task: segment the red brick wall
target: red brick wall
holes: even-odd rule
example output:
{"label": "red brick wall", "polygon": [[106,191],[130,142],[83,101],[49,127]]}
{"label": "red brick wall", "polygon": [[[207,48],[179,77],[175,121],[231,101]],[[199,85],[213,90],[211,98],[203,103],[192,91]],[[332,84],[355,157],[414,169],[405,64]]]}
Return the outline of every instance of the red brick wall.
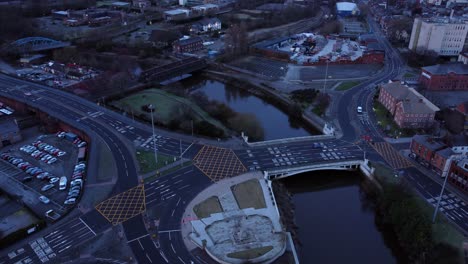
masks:
{"label": "red brick wall", "polygon": [[430,163],[432,158],[433,154],[432,150],[428,149],[423,145],[413,140],[412,139],[411,147],[411,151],[417,155],[420,158]]}
{"label": "red brick wall", "polygon": [[[451,73],[447,75],[433,75],[428,72],[423,70],[419,79],[421,83],[426,89],[431,90],[468,90],[468,75],[459,75]],[[428,74],[431,78],[425,77],[422,73]]]}
{"label": "red brick wall", "polygon": [[[456,162],[452,162],[451,166],[450,167],[448,176],[448,180],[450,183],[463,191],[468,194],[468,172],[462,168],[457,165]],[[460,164],[461,167],[464,164]]]}

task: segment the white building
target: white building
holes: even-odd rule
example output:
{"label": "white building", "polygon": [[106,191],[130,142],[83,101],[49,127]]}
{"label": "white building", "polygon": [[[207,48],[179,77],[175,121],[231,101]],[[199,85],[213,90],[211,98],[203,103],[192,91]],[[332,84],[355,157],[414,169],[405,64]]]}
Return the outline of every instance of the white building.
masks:
{"label": "white building", "polygon": [[462,62],[464,64],[468,64],[468,52],[463,52],[465,53],[460,53],[458,57],[458,62]]}
{"label": "white building", "polygon": [[434,51],[441,56],[458,56],[463,49],[468,31],[468,22],[459,19],[447,18],[432,18],[428,19],[416,18],[413,23],[413,27],[409,44],[409,49],[419,54],[423,54],[427,51]]}

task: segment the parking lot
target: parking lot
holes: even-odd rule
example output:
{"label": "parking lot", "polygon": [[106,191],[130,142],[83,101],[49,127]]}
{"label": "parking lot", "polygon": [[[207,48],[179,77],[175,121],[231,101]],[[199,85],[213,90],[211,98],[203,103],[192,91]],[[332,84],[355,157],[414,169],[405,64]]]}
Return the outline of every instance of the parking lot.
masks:
{"label": "parking lot", "polygon": [[[79,199],[83,181],[85,165],[78,165],[79,169],[75,168],[78,158],[79,147],[70,140],[54,135],[42,135],[36,138],[31,138],[2,150],[0,157],[0,172],[1,176],[0,187],[12,196],[16,198],[26,205],[39,216],[54,221],[57,214],[62,215],[65,211],[76,203],[76,200],[65,203],[65,201],[71,198],[71,189],[76,190],[73,198]],[[81,179],[81,182],[71,184],[71,180]],[[47,218],[45,213],[51,209],[55,212],[49,213]],[[66,177],[66,184],[64,179],[60,177]],[[61,191],[59,185],[63,186]],[[75,176],[79,173],[79,177]],[[87,144],[83,143],[80,146]]]}

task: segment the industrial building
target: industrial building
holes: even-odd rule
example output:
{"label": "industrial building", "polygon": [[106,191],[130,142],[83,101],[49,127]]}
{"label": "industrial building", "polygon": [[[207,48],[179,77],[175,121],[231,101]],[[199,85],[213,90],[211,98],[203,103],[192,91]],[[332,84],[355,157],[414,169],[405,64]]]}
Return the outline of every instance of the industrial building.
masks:
{"label": "industrial building", "polygon": [[337,2],[336,5],[337,16],[341,17],[345,17],[356,16],[360,15],[360,11],[356,4],[351,2]]}
{"label": "industrial building", "polygon": [[415,18],[408,48],[414,52],[422,55],[428,51],[434,51],[440,56],[458,56],[462,51],[467,37],[468,29],[468,21],[460,18],[446,18],[437,17],[433,18]]}
{"label": "industrial building", "polygon": [[422,71],[419,80],[422,85],[429,90],[441,90],[445,91],[454,90],[458,91],[462,90],[464,91],[468,91],[468,65],[460,63],[450,63],[448,64],[440,64],[424,67],[422,67]]}

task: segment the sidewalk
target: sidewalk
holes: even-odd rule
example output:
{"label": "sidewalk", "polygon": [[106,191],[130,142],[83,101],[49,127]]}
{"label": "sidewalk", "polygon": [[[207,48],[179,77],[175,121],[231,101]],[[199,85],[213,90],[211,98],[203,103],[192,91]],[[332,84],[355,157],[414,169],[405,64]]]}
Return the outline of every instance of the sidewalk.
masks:
{"label": "sidewalk", "polygon": [[[438,183],[442,186],[444,179],[438,175],[434,172],[418,163],[416,160],[412,159],[408,159],[418,170]],[[468,195],[464,193],[458,189],[454,187],[449,183],[447,183],[445,188],[454,193],[461,199],[465,202],[468,203]],[[407,158],[410,153],[409,149],[406,150],[402,150],[401,149],[400,154]]]}

